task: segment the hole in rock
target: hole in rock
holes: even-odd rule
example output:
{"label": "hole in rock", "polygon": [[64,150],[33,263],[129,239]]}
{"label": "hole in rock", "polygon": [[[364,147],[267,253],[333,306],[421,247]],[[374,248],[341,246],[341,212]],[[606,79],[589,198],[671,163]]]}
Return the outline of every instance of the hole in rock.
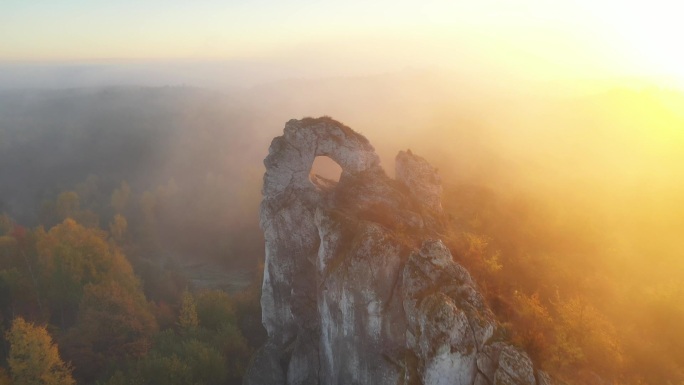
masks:
{"label": "hole in rock", "polygon": [[339,181],[342,171],[342,169],[340,165],[330,158],[326,156],[317,156],[314,161],[310,173],[310,178],[315,175],[337,182]]}

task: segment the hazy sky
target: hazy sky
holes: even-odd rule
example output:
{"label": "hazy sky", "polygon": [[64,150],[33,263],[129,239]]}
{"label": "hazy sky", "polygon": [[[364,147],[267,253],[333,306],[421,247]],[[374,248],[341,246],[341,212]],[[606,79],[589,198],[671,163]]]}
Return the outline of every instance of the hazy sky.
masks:
{"label": "hazy sky", "polygon": [[684,12],[678,1],[552,0],[402,1],[372,0],[323,1],[305,0],[290,1],[262,0],[239,1],[213,0],[30,0],[1,0],[0,5],[0,61],[21,61],[164,60],[286,60],[293,57],[318,57],[329,65],[395,69],[404,66],[431,67],[451,69],[479,67],[544,79],[558,77],[644,76],[680,81],[684,80],[684,51],[681,47],[684,25],[680,19]]}

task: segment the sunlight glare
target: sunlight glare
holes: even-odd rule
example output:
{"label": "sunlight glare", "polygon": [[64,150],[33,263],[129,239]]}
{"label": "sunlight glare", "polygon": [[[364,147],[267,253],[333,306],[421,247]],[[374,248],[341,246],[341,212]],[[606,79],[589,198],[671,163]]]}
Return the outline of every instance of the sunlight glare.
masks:
{"label": "sunlight glare", "polygon": [[681,17],[684,13],[684,4],[678,1],[664,0],[659,0],[648,2],[628,2],[612,0],[598,2],[585,1],[585,8],[602,23],[604,32],[613,37],[612,41],[621,46],[616,48],[621,51],[627,61],[642,75],[662,81],[669,81],[671,86],[684,87],[684,52],[681,48],[681,40],[684,35],[684,25],[681,21]]}

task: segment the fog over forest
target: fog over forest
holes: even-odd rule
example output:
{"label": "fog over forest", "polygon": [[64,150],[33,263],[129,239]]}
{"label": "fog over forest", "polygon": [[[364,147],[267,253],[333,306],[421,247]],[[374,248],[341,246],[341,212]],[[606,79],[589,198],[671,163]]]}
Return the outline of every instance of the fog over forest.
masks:
{"label": "fog over forest", "polygon": [[[553,202],[554,210],[591,212],[596,226],[609,224],[623,226],[656,212],[654,220],[669,221],[681,207],[682,172],[679,147],[684,139],[679,127],[684,96],[674,91],[654,88],[625,88],[548,89],[535,84],[524,90],[490,86],[438,72],[412,70],[369,76],[285,80],[252,86],[215,89],[189,86],[135,87],[124,84],[140,80],[132,76],[121,85],[93,87],[67,87],[61,69],[47,71],[62,88],[11,87],[0,92],[1,208],[23,224],[37,225],[42,203],[95,177],[98,182],[90,204],[102,204],[123,180],[138,194],[174,182],[184,202],[193,202],[194,208],[222,216],[219,222],[209,220],[196,230],[203,232],[220,223],[223,228],[210,230],[219,238],[230,233],[230,226],[255,226],[263,159],[271,139],[279,135],[285,122],[293,117],[330,115],[369,137],[381,155],[385,169],[392,175],[394,153],[409,147],[439,166],[446,180],[482,183],[496,189],[511,189]],[[108,71],[93,70],[101,85],[111,71],[125,73],[128,66]],[[110,81],[114,85],[122,79],[114,76]],[[172,81],[162,74],[159,81]]]}
{"label": "fog over forest", "polygon": [[38,1],[0,0],[0,385],[180,385],[353,384],[684,385],[684,52],[682,48],[684,3],[668,0],[641,2],[602,0],[361,1],[85,0]]}
{"label": "fog over forest", "polygon": [[[184,65],[152,72],[147,66],[69,65],[54,69],[5,65],[0,73],[0,211],[25,228],[50,228],[71,217],[83,226],[114,232],[117,214],[127,218],[127,242],[120,242],[140,277],[142,260],[186,266],[205,263],[229,270],[249,271],[257,282],[264,249],[258,216],[263,164],[271,140],[280,134],[288,119],[329,115],[366,136],[375,147],[388,174],[393,175],[395,153],[409,148],[439,168],[445,187],[444,203],[462,242],[471,242],[455,253],[480,281],[496,308],[514,324],[531,325],[531,321],[512,311],[514,299],[547,307],[552,317],[562,318],[562,304],[580,298],[588,308],[597,309],[607,343],[585,348],[594,372],[632,384],[643,378],[654,382],[684,378],[680,359],[684,359],[684,336],[676,323],[684,320],[682,301],[684,202],[684,93],[640,84],[618,87],[607,83],[555,84],[492,81],[439,71],[408,69],[371,75],[298,77],[295,69],[285,77],[259,80],[259,69],[212,83],[211,79],[230,72],[233,67],[208,69],[189,76]],[[541,361],[552,344],[516,335],[533,357]],[[570,373],[573,364],[557,363],[560,373]],[[543,333],[550,341],[556,330],[545,324]],[[475,235],[480,242],[479,257],[472,253]],[[154,289],[147,285],[145,294],[155,302]],[[486,268],[491,261],[502,264],[503,270]],[[333,169],[316,169],[319,174],[332,175]]]}
{"label": "fog over forest", "polygon": [[[556,88],[548,98],[541,88],[515,92],[489,89],[461,79],[445,78],[442,74],[407,70],[400,73],[361,77],[289,80],[230,90],[184,86],[152,87],[117,86],[92,88],[16,89],[0,92],[2,208],[22,223],[37,225],[41,205],[66,190],[72,190],[94,175],[98,183],[91,204],[104,204],[113,190],[124,180],[139,194],[173,182],[179,188],[179,202],[193,202],[188,207],[221,216],[219,221],[197,214],[200,224],[180,225],[187,232],[212,233],[214,242],[231,234],[232,225],[255,229],[262,162],[271,139],[280,134],[285,121],[296,117],[330,115],[368,136],[383,158],[384,167],[391,175],[396,151],[409,147],[439,166],[447,181],[476,181],[491,187],[523,192],[544,200],[571,216],[591,212],[593,226],[626,226],[651,215],[655,223],[639,232],[671,225],[681,205],[682,176],[680,146],[683,138],[675,123],[681,123],[682,94],[658,89],[615,89],[566,95]],[[635,247],[658,247],[649,242]],[[668,237],[668,231],[659,231],[659,237]],[[624,101],[635,107],[626,111]]]}

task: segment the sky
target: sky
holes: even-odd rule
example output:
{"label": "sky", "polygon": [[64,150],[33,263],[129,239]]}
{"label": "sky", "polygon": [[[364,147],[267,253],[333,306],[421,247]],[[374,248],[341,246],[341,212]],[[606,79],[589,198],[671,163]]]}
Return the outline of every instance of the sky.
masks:
{"label": "sky", "polygon": [[684,9],[677,1],[657,0],[650,1],[582,0],[565,1],[535,0],[422,1],[380,0],[369,1],[261,0],[240,1],[122,0],[2,0],[0,4],[0,63],[128,62],[135,61],[191,62],[254,61],[316,65],[340,72],[347,70],[376,72],[410,67],[473,71],[494,71],[537,80],[616,77],[644,77],[665,83],[684,85],[684,50],[680,49],[680,36],[684,36],[684,24],[678,20]]}

